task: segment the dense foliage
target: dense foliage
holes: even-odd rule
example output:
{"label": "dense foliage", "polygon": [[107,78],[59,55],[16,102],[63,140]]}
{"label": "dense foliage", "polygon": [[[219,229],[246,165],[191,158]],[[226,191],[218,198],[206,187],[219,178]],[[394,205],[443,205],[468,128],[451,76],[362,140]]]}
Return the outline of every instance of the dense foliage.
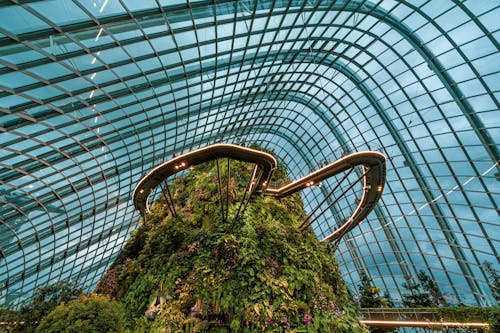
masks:
{"label": "dense foliage", "polygon": [[358,285],[359,297],[358,303],[361,308],[377,308],[388,307],[389,300],[384,296],[380,296],[381,288],[374,285],[372,279],[364,272],[362,272],[360,278],[361,276],[361,283]]}
{"label": "dense foliage", "polygon": [[483,264],[488,275],[489,280],[488,283],[493,296],[498,306],[500,303],[500,276],[498,272],[494,268],[491,262],[485,261]]}
{"label": "dense foliage", "polygon": [[104,296],[93,295],[87,296],[83,295],[79,298],[66,303],[62,303],[46,316],[42,320],[36,331],[38,333],[114,333],[123,332],[125,328],[124,310],[121,304]]}
{"label": "dense foliage", "polygon": [[402,284],[404,288],[410,292],[403,295],[403,304],[408,307],[425,307],[442,306],[446,305],[445,300],[441,292],[438,287],[437,283],[422,270],[420,270],[417,274],[418,281],[413,281]]}
{"label": "dense foliage", "polygon": [[[367,332],[359,324],[355,307],[349,298],[329,249],[319,244],[311,232],[300,232],[297,227],[305,217],[300,198],[296,196],[280,200],[261,196],[253,197],[244,213],[236,219],[250,170],[246,163],[232,162],[230,182],[226,183],[226,169],[222,167],[220,181],[215,163],[206,164],[175,180],[171,190],[177,217],[170,215],[163,198],[155,203],[144,224],[136,230],[117,260],[98,285],[98,291],[102,296],[85,296],[75,282],[61,282],[39,289],[28,304],[18,310],[0,309],[0,331],[19,332],[103,332],[196,332],[204,331],[237,332],[285,331],[290,332]],[[481,308],[475,307],[443,307],[444,299],[435,282],[425,272],[419,271],[417,281],[405,284],[404,304],[411,307],[427,307],[443,320],[490,322],[490,332],[500,332],[500,307]],[[369,276],[362,273],[358,300],[361,307],[393,307],[388,295],[380,296],[381,289],[375,286]],[[498,302],[499,276],[490,263],[485,263],[493,295]],[[229,201],[229,214],[220,207],[221,196]],[[286,181],[284,171],[280,169],[276,180],[282,183]],[[373,328],[371,332],[389,332],[394,329]]]}
{"label": "dense foliage", "polygon": [[[387,292],[382,296],[380,295],[381,291],[382,291],[380,287],[375,286],[372,279],[364,271],[360,274],[361,281],[358,287],[359,294],[358,303],[361,308],[387,308],[393,306],[392,300]],[[395,331],[395,329],[389,328],[370,328],[370,332],[375,333],[389,333]]]}
{"label": "dense foliage", "polygon": [[82,294],[82,290],[76,283],[69,281],[59,281],[59,282],[38,289],[28,303],[18,310],[6,309],[0,312],[0,322],[9,323],[8,328],[9,332],[34,332],[43,317],[44,317],[60,304],[77,298]]}
{"label": "dense foliage", "polygon": [[496,333],[500,332],[500,306],[490,307],[479,307],[462,306],[458,307],[443,307],[431,309],[428,309],[436,311],[439,315],[439,317],[448,320],[452,319],[457,321],[468,322],[486,322],[490,324],[489,328],[486,332]]}
{"label": "dense foliage", "polygon": [[[271,197],[254,196],[243,214],[235,219],[251,169],[248,164],[232,161],[229,185],[227,181],[226,168],[221,168],[221,188],[215,163],[208,163],[175,180],[171,188],[177,217],[169,213],[164,200],[158,200],[142,226],[138,228],[115,264],[98,285],[98,291],[116,298],[124,303],[136,324],[136,328],[154,332],[173,331],[197,332],[201,331],[262,332],[266,331],[327,332],[365,332],[357,319],[356,307],[350,299],[332,255],[310,231],[302,232],[297,228],[305,216],[300,197],[295,196],[279,200]],[[229,218],[225,221],[219,203],[221,193],[224,202],[229,197]],[[146,314],[150,321],[143,319]]]}

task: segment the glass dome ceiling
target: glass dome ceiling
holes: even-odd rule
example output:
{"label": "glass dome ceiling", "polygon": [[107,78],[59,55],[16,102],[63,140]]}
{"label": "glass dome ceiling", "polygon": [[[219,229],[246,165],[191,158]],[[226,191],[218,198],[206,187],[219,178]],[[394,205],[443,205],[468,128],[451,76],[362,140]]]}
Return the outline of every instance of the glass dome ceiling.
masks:
{"label": "glass dome ceiling", "polygon": [[[91,290],[140,222],[132,204],[132,192],[139,179],[155,166],[185,152],[216,142],[259,145],[275,152],[294,180],[352,151],[379,150],[388,157],[387,183],[381,201],[363,224],[342,238],[336,255],[347,283],[354,290],[362,270],[369,273],[379,287],[389,292],[396,301],[401,300],[402,285],[422,269],[436,281],[450,303],[487,305],[494,304],[483,263],[489,261],[499,270],[500,226],[499,104],[500,72],[500,3],[494,0],[476,1],[253,1],[94,0],[0,1],[0,303],[18,304],[37,288],[69,277]],[[312,225],[320,239],[341,222],[348,202],[342,199]],[[311,213],[333,186],[334,182],[302,192],[307,210]]]}

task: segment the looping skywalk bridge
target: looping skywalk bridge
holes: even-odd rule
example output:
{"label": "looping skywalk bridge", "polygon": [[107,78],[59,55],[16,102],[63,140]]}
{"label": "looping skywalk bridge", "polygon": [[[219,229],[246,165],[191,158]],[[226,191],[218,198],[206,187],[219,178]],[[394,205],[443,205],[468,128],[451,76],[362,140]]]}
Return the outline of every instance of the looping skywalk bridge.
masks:
{"label": "looping skywalk bridge", "polygon": [[[270,154],[254,149],[231,144],[215,144],[189,152],[157,166],[140,180],[134,191],[133,198],[135,207],[144,217],[149,210],[149,198],[154,189],[159,186],[161,189],[171,213],[176,215],[168,184],[162,185],[169,177],[196,165],[216,159],[217,165],[221,212],[224,220],[228,220],[228,201],[224,200],[218,159],[227,157],[227,175],[230,171],[230,158],[254,164],[254,168],[243,197],[242,204],[244,211],[249,199],[252,194],[259,194],[275,196],[281,198],[318,184],[327,179],[342,173],[346,173],[340,182],[338,182],[317,208],[311,212],[316,212],[320,207],[332,194],[338,190],[340,185],[356,167],[361,166],[362,170],[356,182],[353,183],[325,208],[318,214],[321,215],[332,206],[354,186],[358,181],[362,181],[361,197],[353,204],[354,209],[349,218],[345,219],[338,228],[320,241],[338,241],[344,235],[355,227],[372,211],[382,194],[386,176],[386,158],[382,153],[375,151],[358,152],[349,154],[287,185],[277,188],[270,188],[272,174],[277,165],[276,159]],[[308,218],[300,225],[303,230],[310,226],[318,217]],[[240,212],[239,208],[236,217]],[[244,205],[245,197],[247,201]]]}

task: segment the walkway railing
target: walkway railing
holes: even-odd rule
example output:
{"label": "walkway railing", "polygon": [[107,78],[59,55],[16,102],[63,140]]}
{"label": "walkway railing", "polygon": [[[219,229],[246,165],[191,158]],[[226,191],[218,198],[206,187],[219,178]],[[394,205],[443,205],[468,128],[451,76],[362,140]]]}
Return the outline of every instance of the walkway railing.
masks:
{"label": "walkway railing", "polygon": [[479,333],[489,328],[489,324],[485,322],[483,318],[479,317],[469,317],[466,322],[463,317],[454,316],[449,314],[444,319],[437,310],[426,308],[361,308],[361,322],[370,327],[388,328],[409,327],[416,327],[436,329],[448,328],[465,329],[476,329]]}

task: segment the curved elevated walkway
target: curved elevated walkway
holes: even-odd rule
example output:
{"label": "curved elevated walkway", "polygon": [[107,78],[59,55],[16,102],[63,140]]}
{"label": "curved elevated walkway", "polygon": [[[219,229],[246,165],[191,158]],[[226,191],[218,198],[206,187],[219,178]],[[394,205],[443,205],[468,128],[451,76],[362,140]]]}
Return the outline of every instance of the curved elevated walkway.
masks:
{"label": "curved elevated walkway", "polygon": [[371,211],[381,197],[386,176],[386,158],[382,153],[374,151],[358,152],[347,155],[317,170],[298,180],[279,188],[267,188],[277,164],[276,159],[270,154],[257,150],[230,144],[215,144],[179,156],[156,167],[140,180],[133,193],[133,201],[136,208],[143,216],[149,211],[148,202],[148,197],[155,187],[159,186],[165,179],[192,166],[220,158],[229,158],[256,164],[256,168],[253,173],[249,189],[250,195],[257,193],[279,197],[285,197],[311,186],[318,184],[322,181],[358,166],[362,166],[363,191],[362,196],[350,217],[336,230],[320,241],[328,241],[337,240],[360,223]]}
{"label": "curved elevated walkway", "polygon": [[328,241],[338,239],[358,225],[371,211],[375,206],[381,196],[386,177],[386,158],[382,153],[375,151],[367,151],[365,152],[358,152],[347,155],[319,169],[296,181],[277,189],[267,189],[262,193],[282,197],[287,196],[341,173],[347,171],[356,166],[363,166],[363,194],[350,218],[345,221],[343,225],[321,241]]}

